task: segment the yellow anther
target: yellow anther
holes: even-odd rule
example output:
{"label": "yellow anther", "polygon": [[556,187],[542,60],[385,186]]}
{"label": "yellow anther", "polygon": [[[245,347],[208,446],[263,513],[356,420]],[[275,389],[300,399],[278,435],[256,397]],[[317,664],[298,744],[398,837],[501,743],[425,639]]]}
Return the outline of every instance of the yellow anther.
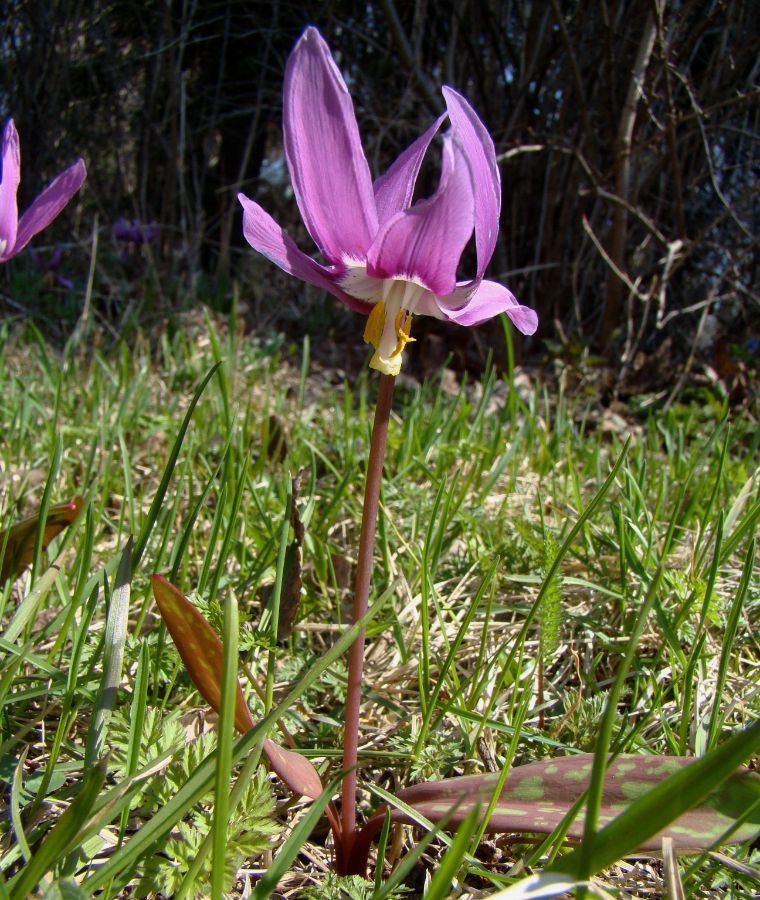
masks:
{"label": "yellow anther", "polygon": [[[379,299],[375,304],[370,312],[364,331],[364,340],[376,349],[369,366],[383,373],[395,376],[399,373],[401,365],[401,355],[407,343],[414,340],[410,334],[412,316],[403,309],[398,310],[391,324],[387,320],[385,303]],[[381,344],[386,355],[381,354]],[[391,342],[395,339],[395,347]]]}
{"label": "yellow anther", "polygon": [[381,339],[385,321],[385,306],[384,301],[380,300],[375,303],[370,312],[365,327],[363,337],[364,341],[377,348]]}
{"label": "yellow anther", "polygon": [[397,342],[395,350],[390,356],[394,357],[402,353],[407,343],[417,340],[411,337],[411,331],[412,315],[407,313],[403,310],[399,310],[396,316],[395,323]]}

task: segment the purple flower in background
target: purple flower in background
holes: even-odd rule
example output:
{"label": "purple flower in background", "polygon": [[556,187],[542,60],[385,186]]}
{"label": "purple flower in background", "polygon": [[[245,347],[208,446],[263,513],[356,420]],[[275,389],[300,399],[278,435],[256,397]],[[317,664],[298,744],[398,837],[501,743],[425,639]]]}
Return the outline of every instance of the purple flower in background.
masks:
{"label": "purple flower in background", "polygon": [[[369,315],[364,338],[376,348],[370,366],[392,376],[399,372],[403,348],[409,340],[412,315],[422,314],[471,326],[505,311],[519,331],[531,335],[537,328],[536,312],[520,304],[508,289],[483,277],[496,245],[501,197],[500,178],[493,142],[480,119],[464,97],[450,87],[442,88],[447,111],[373,183],[361,144],[351,96],[324,40],[315,28],[308,27],[289,57],[285,75],[283,125],[285,154],[297,202],[306,227],[328,263],[324,266],[299,250],[292,240],[258,204],[242,194],[237,195],[244,209],[244,234],[250,245],[288,273],[332,293],[351,308]],[[439,185],[432,197],[412,203],[415,182],[425,153],[447,115],[452,126],[443,137],[443,159]],[[456,282],[458,262],[474,231],[478,268],[472,281]]]}
{"label": "purple flower in background", "polygon": [[67,278],[58,271],[60,267],[63,257],[63,252],[61,248],[57,247],[48,260],[44,259],[41,253],[34,248],[30,248],[29,254],[36,269],[44,275],[49,276],[55,282],[61,286],[69,290],[73,289],[73,284],[71,280]]}
{"label": "purple flower in background", "polygon": [[18,135],[13,120],[9,119],[5,125],[2,141],[2,159],[0,175],[0,262],[5,262],[20,252],[36,234],[46,227],[60,212],[81,186],[86,176],[85,163],[80,159],[54,179],[18,219],[17,192],[20,179],[20,151]]}
{"label": "purple flower in background", "polygon": [[112,234],[114,239],[121,242],[139,245],[157,240],[159,234],[158,225],[154,223],[146,224],[145,225],[136,220],[128,221],[124,218],[120,218],[114,222],[112,229]]}

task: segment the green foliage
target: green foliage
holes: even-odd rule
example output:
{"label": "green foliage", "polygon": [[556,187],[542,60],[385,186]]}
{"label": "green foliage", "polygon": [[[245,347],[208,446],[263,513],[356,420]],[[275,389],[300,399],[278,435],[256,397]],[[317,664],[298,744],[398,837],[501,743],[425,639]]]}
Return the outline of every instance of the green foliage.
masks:
{"label": "green foliage", "polygon": [[[213,814],[208,801],[213,797],[211,792],[178,826],[167,841],[162,841],[139,867],[138,896],[148,896],[154,892],[174,897],[211,829]],[[260,768],[244,791],[241,800],[228,823],[225,865],[225,882],[229,890],[243,861],[254,859],[270,846],[281,830],[274,817],[275,803],[270,782],[264,770]],[[143,801],[153,808],[162,806],[186,783],[190,775],[216,745],[216,737],[208,732],[186,746],[179,758],[153,779]],[[212,859],[209,854],[196,879],[194,896],[206,896],[210,884]]]}
{"label": "green foliage", "polygon": [[[35,512],[61,447],[50,503],[85,494],[85,514],[52,541],[38,570],[0,588],[0,774],[9,784],[0,869],[6,885],[24,869],[22,845],[37,853],[82,788],[87,731],[101,686],[106,640],[103,571],[111,587],[128,534],[143,535],[143,557],[133,571],[122,670],[104,744],[107,779],[71,848],[50,857],[51,892],[79,880],[88,894],[104,890],[115,900],[136,892],[174,894],[193,860],[202,860],[195,891],[208,884],[212,783],[214,738],[188,739],[183,712],[202,704],[153,608],[148,577],[171,573],[222,631],[225,598],[235,594],[240,610],[240,660],[263,685],[272,649],[275,700],[328,653],[348,619],[374,383],[364,375],[346,383],[300,376],[301,362],[282,341],[270,348],[214,322],[224,376],[211,377],[174,459],[171,450],[193,394],[216,360],[206,329],[192,325],[122,349],[70,346],[61,356],[32,330],[14,335],[1,327],[0,422],[0,532]],[[524,372],[519,390],[490,370],[481,383],[463,382],[449,395],[438,378],[397,391],[389,438],[371,598],[385,603],[368,629],[359,783],[378,793],[391,772],[402,790],[413,782],[556,758],[596,746],[609,694],[636,617],[660,563],[665,573],[615,707],[612,747],[616,752],[698,755],[722,744],[760,714],[755,676],[760,655],[751,625],[760,613],[760,591],[750,542],[758,523],[756,421],[738,415],[727,432],[708,405],[630,421],[635,440],[603,499],[573,532],[621,453],[621,440],[583,396],[533,386]],[[228,885],[237,866],[273,845],[274,881],[263,883],[262,897],[282,878],[332,891],[336,882],[308,862],[325,853],[318,812],[282,854],[263,777],[255,775],[229,825]],[[299,507],[305,526],[302,604],[294,634],[275,648],[259,631],[261,586],[273,580],[285,509],[284,467],[301,472]],[[339,658],[279,714],[301,750],[337,774],[347,667]],[[568,852],[556,835],[544,845],[501,847],[504,868],[463,856],[456,877],[463,890],[495,890],[515,880],[504,871],[517,864],[539,871]],[[692,893],[753,889],[753,850],[739,846],[681,866]],[[261,428],[273,412],[283,423],[289,449],[286,465],[265,457]],[[445,834],[432,841],[399,880],[417,886],[439,866]],[[552,666],[543,729],[535,711],[537,652]],[[164,756],[159,770],[145,777],[141,768]],[[249,692],[256,720],[264,716],[263,704]],[[354,880],[338,896],[368,887]],[[558,627],[569,654],[556,652]]]}
{"label": "green foliage", "polygon": [[[147,644],[151,675],[157,686],[164,688],[173,683],[177,676],[177,671],[181,663],[179,655],[171,640],[167,639],[165,634],[156,629],[140,637],[140,641]],[[138,651],[138,642],[128,639],[127,651],[132,658],[136,658]]]}
{"label": "green foliage", "polygon": [[75,882],[67,879],[62,880],[51,883],[42,895],[41,900],[86,900],[87,896],[86,892]]}
{"label": "green foliage", "polygon": [[411,782],[432,780],[446,777],[463,758],[463,746],[461,740],[441,729],[430,731],[424,743],[415,757],[413,753],[419,737],[419,728],[412,727],[401,732],[392,742],[392,746],[403,757],[412,755],[412,762],[409,769],[409,778]]}
{"label": "green foliage", "polygon": [[543,559],[542,570],[544,578],[548,578],[548,584],[537,613],[538,619],[540,642],[540,651],[545,667],[549,665],[559,646],[563,610],[561,596],[561,578],[559,570],[550,574],[558,553],[559,547],[553,534],[547,532],[544,539]]}
{"label": "green foliage", "polygon": [[568,692],[563,699],[564,713],[560,720],[558,737],[562,739],[566,744],[581,750],[589,751],[594,748],[607,699],[604,694],[594,694],[590,696],[584,696],[582,689],[576,689]]}
{"label": "green foliage", "polygon": [[[300,895],[307,900],[371,900],[375,895],[375,886],[373,882],[358,876],[339,876],[329,872],[321,883],[307,887]],[[392,890],[387,896],[391,900],[395,898],[403,898],[410,890],[402,885]]]}
{"label": "green foliage", "polygon": [[[241,651],[250,651],[256,648],[268,650],[272,647],[271,636],[267,633],[261,631],[255,623],[249,620],[240,620],[238,644]],[[217,633],[221,635],[222,631],[224,612],[223,603],[219,597],[204,597],[196,595],[192,599],[198,609],[212,626]]]}
{"label": "green foliage", "polygon": [[[173,753],[185,747],[184,753],[191,753],[191,747],[198,745],[197,741],[187,745],[187,733],[176,717],[166,717],[153,707],[147,707],[139,740],[137,768],[142,769],[150,762],[168,751]],[[109,724],[109,737],[111,770],[116,777],[121,778],[127,776],[127,758],[132,725],[127,709],[114,712]]]}

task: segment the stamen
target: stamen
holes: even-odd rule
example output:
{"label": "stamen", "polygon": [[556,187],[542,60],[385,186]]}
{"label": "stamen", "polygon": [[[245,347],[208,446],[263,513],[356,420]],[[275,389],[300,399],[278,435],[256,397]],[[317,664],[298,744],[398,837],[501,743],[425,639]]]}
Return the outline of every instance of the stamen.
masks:
{"label": "stamen", "polygon": [[417,340],[411,337],[411,325],[413,317],[411,314],[402,309],[397,314],[395,320],[395,324],[397,340],[397,345],[390,357],[400,356],[404,349],[407,343]]}
{"label": "stamen", "polygon": [[382,336],[385,320],[385,306],[384,301],[380,300],[375,303],[370,312],[365,327],[363,337],[364,341],[371,344],[376,350]]}
{"label": "stamen", "polygon": [[410,285],[388,279],[383,287],[383,299],[376,302],[370,312],[364,331],[364,340],[372,345],[375,350],[369,366],[391,376],[399,373],[402,361],[401,357],[406,344],[414,340],[411,336],[412,310],[417,304],[419,289],[417,285]]}

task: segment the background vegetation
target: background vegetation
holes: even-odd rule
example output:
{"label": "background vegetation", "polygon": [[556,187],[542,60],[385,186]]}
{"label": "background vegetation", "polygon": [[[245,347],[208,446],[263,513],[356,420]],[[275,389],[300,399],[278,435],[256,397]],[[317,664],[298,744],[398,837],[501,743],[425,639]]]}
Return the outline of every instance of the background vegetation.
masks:
{"label": "background vegetation", "polygon": [[[439,84],[450,83],[467,95],[494,135],[503,177],[502,231],[491,275],[506,279],[523,301],[540,311],[540,333],[525,349],[535,354],[549,338],[554,354],[574,359],[591,349],[613,361],[618,391],[636,392],[647,361],[665,382],[696,362],[708,362],[723,376],[755,354],[760,320],[757,289],[759,72],[757,60],[760,26],[752,0],[682,0],[507,2],[328,2],[317,5],[281,2],[59,2],[10,0],[0,34],[0,107],[18,121],[24,155],[22,193],[27,199],[68,160],[83,154],[91,172],[76,215],[82,246],[90,245],[95,212],[104,254],[111,224],[121,216],[159,224],[159,239],[151,248],[152,281],[148,290],[129,290],[98,271],[93,290],[93,309],[112,324],[185,306],[209,291],[227,306],[231,279],[240,281],[251,321],[302,330],[303,287],[289,282],[243,246],[237,190],[253,195],[296,235],[300,229],[282,158],[280,120],[284,59],[309,21],[321,28],[350,83],[370,164],[377,174],[442,110]],[[70,253],[65,264],[84,280],[88,254]],[[435,172],[422,181],[430,189]]]}

